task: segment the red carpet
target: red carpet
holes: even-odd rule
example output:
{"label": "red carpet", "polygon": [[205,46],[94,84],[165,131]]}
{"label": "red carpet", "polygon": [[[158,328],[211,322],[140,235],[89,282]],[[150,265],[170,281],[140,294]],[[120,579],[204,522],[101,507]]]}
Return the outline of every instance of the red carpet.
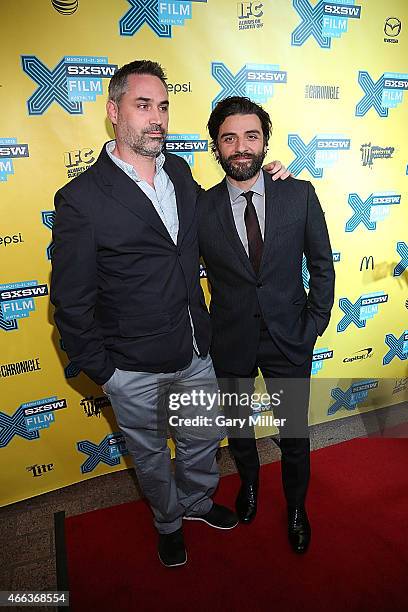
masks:
{"label": "red carpet", "polygon": [[[290,551],[286,535],[286,516],[280,481],[280,463],[262,467],[259,514],[253,524],[225,532],[213,529],[200,522],[184,522],[184,529],[189,562],[182,568],[166,569],[159,564],[156,551],[156,536],[149,509],[144,502],[130,503],[66,519],[66,538],[72,610],[92,612],[97,610],[132,611],[176,610],[180,612],[236,611],[248,608],[259,611],[305,612],[309,610],[337,612],[384,612],[408,609],[408,441],[404,439],[359,439],[315,451],[312,455],[312,476],[308,500],[308,509],[313,531],[312,541],[308,554],[299,557]],[[238,477],[234,475],[222,478],[216,500],[232,506],[238,486]]]}

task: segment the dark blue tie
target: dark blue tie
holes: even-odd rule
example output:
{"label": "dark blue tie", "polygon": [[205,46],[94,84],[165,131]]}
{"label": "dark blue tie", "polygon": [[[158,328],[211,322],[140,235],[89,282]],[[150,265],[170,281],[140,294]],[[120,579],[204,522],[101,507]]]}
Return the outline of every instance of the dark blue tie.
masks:
{"label": "dark blue tie", "polygon": [[247,203],[244,214],[244,220],[247,234],[249,258],[253,267],[255,272],[258,274],[262,257],[263,247],[263,241],[258,218],[252,199],[253,193],[252,191],[242,192],[242,196],[246,199]]}

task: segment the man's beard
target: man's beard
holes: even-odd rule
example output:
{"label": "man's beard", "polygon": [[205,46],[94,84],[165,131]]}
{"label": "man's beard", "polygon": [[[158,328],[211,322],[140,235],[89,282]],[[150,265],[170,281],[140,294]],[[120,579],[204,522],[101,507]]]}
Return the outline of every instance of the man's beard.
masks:
{"label": "man's beard", "polygon": [[[235,154],[227,158],[219,155],[219,162],[226,174],[231,178],[238,181],[245,181],[251,179],[258,173],[262,166],[266,153],[263,152],[257,155],[255,154]],[[234,160],[241,157],[252,160],[249,164],[247,163],[234,162]]]}
{"label": "man's beard", "polygon": [[[120,139],[127,144],[132,151],[136,154],[147,157],[156,157],[162,150],[166,134],[165,130],[160,125],[153,125],[143,130],[141,135],[138,135],[127,125],[118,126]],[[155,138],[153,139],[148,136],[149,132],[162,132],[162,138]]]}

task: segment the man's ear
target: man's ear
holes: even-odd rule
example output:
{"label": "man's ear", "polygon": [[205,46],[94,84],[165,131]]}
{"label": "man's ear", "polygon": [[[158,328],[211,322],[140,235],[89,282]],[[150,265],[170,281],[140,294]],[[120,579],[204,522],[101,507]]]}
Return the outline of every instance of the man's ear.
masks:
{"label": "man's ear", "polygon": [[118,105],[113,100],[109,99],[106,105],[106,109],[108,117],[113,125],[117,125],[118,109]]}

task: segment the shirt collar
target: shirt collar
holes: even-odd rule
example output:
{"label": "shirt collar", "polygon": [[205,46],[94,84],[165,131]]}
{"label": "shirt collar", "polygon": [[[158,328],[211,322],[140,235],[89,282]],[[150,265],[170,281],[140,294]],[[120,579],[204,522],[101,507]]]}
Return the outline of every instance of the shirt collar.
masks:
{"label": "shirt collar", "polygon": [[[231,203],[235,204],[238,199],[242,194],[243,190],[233,185],[226,176],[226,181],[228,190],[230,197]],[[264,177],[262,169],[256,181],[250,190],[262,197],[263,197],[265,192]]]}
{"label": "shirt collar", "polygon": [[[139,175],[133,166],[122,160],[112,153],[116,145],[116,140],[112,140],[106,143],[106,152],[112,161],[125,172],[125,173],[134,177],[136,181],[140,181],[144,180]],[[165,157],[163,153],[160,153],[156,158],[156,175],[160,172],[163,167],[165,161]]]}

